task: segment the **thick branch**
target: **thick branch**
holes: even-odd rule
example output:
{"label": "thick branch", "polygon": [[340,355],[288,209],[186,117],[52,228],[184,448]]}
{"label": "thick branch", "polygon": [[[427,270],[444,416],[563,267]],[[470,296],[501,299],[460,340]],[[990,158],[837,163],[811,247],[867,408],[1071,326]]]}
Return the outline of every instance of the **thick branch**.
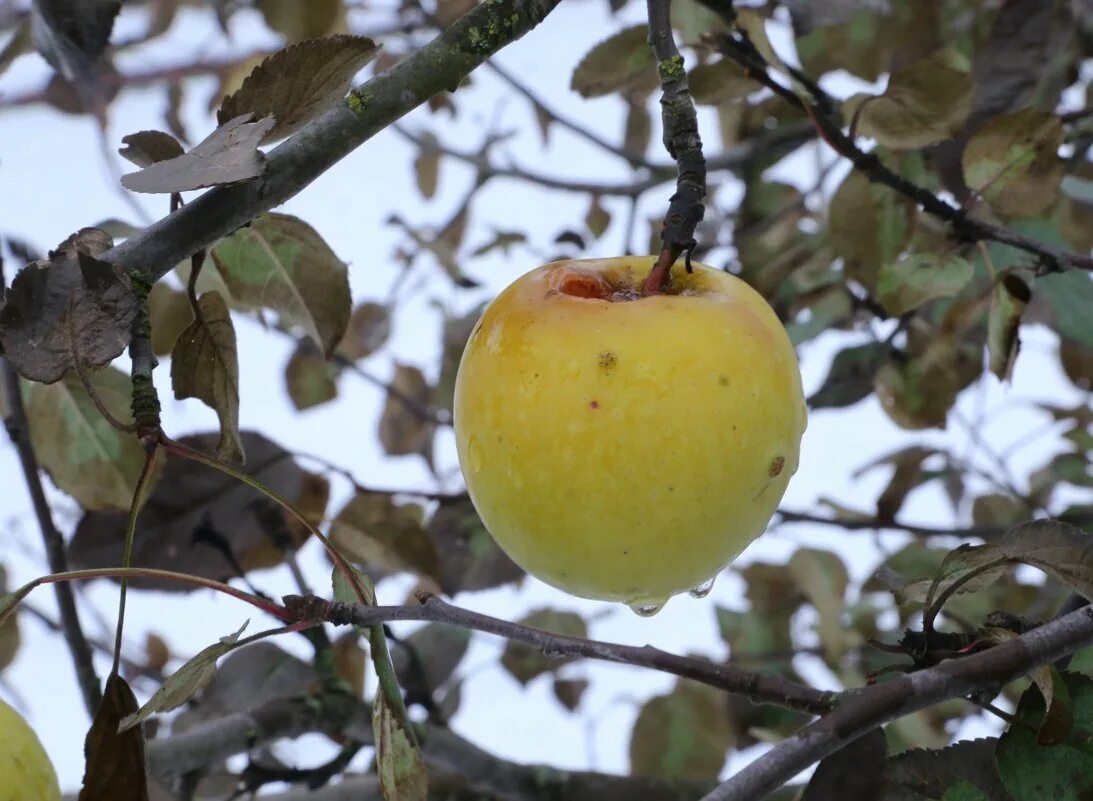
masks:
{"label": "thick branch", "polygon": [[889,682],[844,693],[833,711],[778,745],[707,795],[701,801],[759,801],[805,769],[879,725],[944,701],[965,696],[977,690],[1000,687],[1038,667],[1055,661],[1093,643],[1093,608],[1086,606],[980,653],[946,661],[933,668],[909,674]]}
{"label": "thick branch", "polygon": [[350,92],[346,102],[337,104],[267,155],[265,174],[252,181],[217,187],[100,256],[125,269],[137,269],[156,280],[199,249],[209,247],[258,215],[290,199],[338,161],[387,126],[440,92],[455,91],[462,79],[494,53],[531,30],[551,12],[560,0],[491,0],[472,9],[422,49]]}
{"label": "thick branch", "polygon": [[661,100],[663,127],[663,143],[678,167],[677,189],[671,198],[661,231],[662,253],[645,283],[643,290],[645,294],[654,294],[668,287],[671,266],[680,255],[693,249],[695,229],[704,216],[704,199],[706,191],[706,167],[693,99],[690,94],[683,59],[675,45],[670,16],[670,0],[647,0],[649,27],[649,41],[656,57],[662,90]]}
{"label": "thick branch", "polygon": [[427,621],[444,623],[480,631],[531,645],[552,657],[576,656],[653,669],[694,680],[727,691],[744,695],[756,703],[770,703],[812,714],[819,714],[830,709],[837,698],[837,693],[823,692],[776,675],[752,672],[730,665],[720,665],[705,659],[683,657],[648,646],[638,647],[565,636],[510,622],[450,605],[435,596],[421,594],[422,606],[367,606],[356,604],[332,603],[315,598],[285,597],[285,605],[302,619],[320,617],[336,624],[352,624],[363,627],[391,621]]}

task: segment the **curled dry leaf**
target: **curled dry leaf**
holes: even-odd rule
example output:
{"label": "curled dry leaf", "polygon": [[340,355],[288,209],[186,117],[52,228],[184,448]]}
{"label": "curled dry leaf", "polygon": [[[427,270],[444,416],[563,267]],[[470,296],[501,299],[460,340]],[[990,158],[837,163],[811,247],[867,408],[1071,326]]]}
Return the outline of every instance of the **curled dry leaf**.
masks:
{"label": "curled dry leaf", "polygon": [[148,130],[124,136],[122,140],[124,147],[118,149],[119,154],[131,162],[144,169],[154,163],[173,159],[181,156],[186,152],[176,138],[165,132],[154,130]]}
{"label": "curled dry leaf", "polygon": [[223,100],[216,116],[220,124],[249,113],[260,119],[271,115],[276,122],[262,135],[261,144],[287,137],[346,96],[356,73],[377,55],[380,46],[368,37],[339,34],[301,41],[275,53],[260,63],[243,82],[241,87]]}
{"label": "curled dry leaf", "polygon": [[87,228],[75,233],[50,253],[49,259],[30,263],[17,274],[0,307],[0,348],[17,372],[29,380],[47,383],[58,381],[78,362],[85,368],[103,367],[122,353],[129,343],[131,325],[138,308],[127,277],[111,264],[99,260],[97,256],[112,247],[112,239],[100,230]]}
{"label": "curled dry leaf", "polygon": [[274,125],[274,118],[268,117],[253,122],[251,114],[244,114],[224,123],[191,150],[177,157],[153,163],[139,171],[121,176],[121,183],[132,191],[144,193],[174,193],[248,180],[261,174],[265,167],[265,156],[257,149],[263,138]]}

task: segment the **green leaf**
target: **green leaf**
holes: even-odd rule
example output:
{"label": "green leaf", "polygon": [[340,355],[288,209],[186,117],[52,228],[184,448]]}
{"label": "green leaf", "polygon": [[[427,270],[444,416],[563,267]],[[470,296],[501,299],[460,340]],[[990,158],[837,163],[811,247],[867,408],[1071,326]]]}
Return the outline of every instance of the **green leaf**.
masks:
{"label": "green leaf", "polygon": [[990,369],[999,379],[1004,381],[1010,378],[1015,360],[1020,349],[1019,328],[1022,315],[1031,297],[1031,290],[1025,281],[1013,273],[1007,273],[1000,281],[996,282],[992,294],[992,300],[988,321],[988,336],[987,343]]}
{"label": "green leaf", "polygon": [[808,404],[812,409],[827,408],[841,408],[855,404],[872,394],[875,374],[890,354],[890,347],[880,342],[871,342],[861,345],[845,348],[835,355],[827,376],[819,389],[808,400]]}
{"label": "green leaf", "polygon": [[[501,665],[523,685],[544,673],[552,672],[563,665],[576,660],[574,656],[548,657],[539,649],[521,642],[509,641],[506,646],[501,658]],[[544,608],[533,611],[520,620],[519,624],[567,636],[583,638],[587,638],[587,626],[583,618],[576,613]]]}
{"label": "green leaf", "polygon": [[818,630],[825,657],[830,662],[836,662],[846,649],[846,632],[841,620],[845,596],[849,583],[849,577],[846,566],[835,553],[811,548],[800,548],[795,552],[787,566],[797,585],[815,608],[819,616]]}
{"label": "green leaf", "polygon": [[844,259],[844,274],[864,285],[871,292],[876,289],[878,274],[882,266],[895,261],[909,241],[913,233],[916,209],[911,201],[885,187],[873,183],[860,171],[852,170],[842,182],[832,198],[828,210],[828,233],[834,254]]}
{"label": "green leaf", "polygon": [[1031,109],[1021,110],[992,118],[973,134],[964,151],[962,165],[967,186],[980,195],[1000,214],[1013,217],[1033,217],[1043,213],[1056,201],[1064,170],[1063,163],[1056,154],[1063,141],[1062,123],[1057,116]]}
{"label": "green leaf", "polygon": [[350,313],[351,303],[346,266],[312,227],[297,217],[268,212],[215,246],[211,253],[214,263],[233,297],[241,303],[278,312],[284,324],[298,326],[329,356],[345,332]]}
{"label": "green leaf", "polygon": [[1068,734],[1061,742],[1045,745],[1038,743],[1038,733],[1045,717],[1045,703],[1039,688],[1032,686],[1023,694],[1015,714],[1016,720],[1000,738],[995,752],[999,774],[1006,789],[1015,801],[1085,801],[1093,790],[1093,680],[1077,674],[1062,674],[1063,683],[1070,696],[1073,724]]}
{"label": "green leaf", "polygon": [[197,318],[179,335],[171,355],[171,380],[176,399],[197,398],[216,411],[220,424],[220,437],[216,450],[218,456],[225,461],[243,462],[245,457],[238,419],[239,405],[238,360],[235,333],[229,310],[222,296],[216,292],[208,292],[198,299]]}
{"label": "green leaf", "polygon": [[[60,489],[73,497],[85,509],[129,509],[137,481],[144,467],[145,453],[134,433],[117,431],[99,411],[85,389],[78,375],[71,373],[55,384],[24,383],[24,395],[32,445],[40,463]],[[88,374],[89,383],[104,407],[120,422],[130,424],[132,420],[130,409],[132,386],[129,376],[112,366]]]}
{"label": "green leaf", "polygon": [[327,35],[345,23],[345,15],[344,0],[309,0],[305,5],[296,0],[257,0],[255,6],[262,15],[268,27],[292,41]]}
{"label": "green leaf", "polygon": [[890,757],[883,768],[888,793],[883,798],[903,799],[907,801],[942,798],[951,788],[968,786],[982,791],[988,801],[1009,801],[995,767],[994,756],[997,740],[993,738],[961,741],[940,750],[912,749]]}
{"label": "green leaf", "polygon": [[330,401],[337,397],[338,389],[333,368],[309,341],[301,343],[295,350],[286,365],[284,375],[286,389],[290,399],[297,410],[302,411]]}
{"label": "green leaf", "polygon": [[940,801],[991,801],[989,797],[981,790],[967,781],[962,780],[958,780],[955,784],[948,788]]}
{"label": "green leaf", "polygon": [[658,80],[655,57],[648,41],[648,27],[643,23],[625,29],[596,45],[578,64],[571,78],[571,88],[586,98],[598,97],[615,93],[646,93],[658,85]]}
{"label": "green leaf", "polygon": [[727,751],[733,744],[733,734],[727,715],[725,694],[709,686],[680,681],[671,693],[652,698],[642,706],[631,734],[629,752],[631,773],[636,775],[655,776],[667,779],[696,779],[715,780],[724,765]]}
{"label": "green leaf", "polygon": [[961,127],[968,112],[971,98],[971,77],[965,72],[955,70],[932,57],[915,62],[892,73],[885,91],[881,95],[857,94],[846,100],[842,109],[844,121],[855,126],[857,134],[875,139],[880,145],[900,150],[922,148],[948,138]]}
{"label": "green leaf", "polygon": [[237,631],[230,635],[220,638],[219,642],[207,647],[189,660],[165,681],[149,700],[138,712],[126,716],[120,721],[119,732],[123,732],[137,725],[155,713],[169,711],[182,705],[191,699],[211,681],[216,672],[218,659],[235,648],[242,633],[250,621],[245,621]]}
{"label": "green leaf", "polygon": [[916,253],[895,261],[885,263],[880,269],[876,287],[877,297],[893,316],[900,316],[934,299],[955,296],[971,279],[974,271],[970,262],[958,256],[948,256],[940,260],[934,254]]}
{"label": "green leaf", "polygon": [[1049,318],[1053,328],[1061,336],[1093,349],[1093,327],[1089,321],[1089,311],[1093,306],[1093,275],[1076,270],[1060,273],[1047,275],[1037,279],[1036,286],[1036,297],[1044,300],[1049,308]]}

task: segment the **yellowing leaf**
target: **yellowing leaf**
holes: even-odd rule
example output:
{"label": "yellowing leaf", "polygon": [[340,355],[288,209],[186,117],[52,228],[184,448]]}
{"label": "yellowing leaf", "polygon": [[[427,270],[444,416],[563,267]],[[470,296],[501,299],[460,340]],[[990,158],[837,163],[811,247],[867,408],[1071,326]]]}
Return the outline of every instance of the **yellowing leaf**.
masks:
{"label": "yellowing leaf", "polygon": [[[118,431],[98,410],[77,375],[71,374],[55,384],[25,384],[25,398],[32,445],[42,466],[61,490],[71,495],[86,509],[129,509],[136,483],[143,469],[145,454],[135,434]],[[130,409],[132,386],[129,376],[112,366],[99,371],[88,373],[89,381],[98,398],[116,419],[124,423],[132,422]]]}
{"label": "yellowing leaf", "polygon": [[229,310],[221,295],[215,291],[203,294],[198,302],[197,318],[179,335],[172,353],[171,372],[172,383],[176,399],[197,398],[216,411],[220,422],[220,439],[217,445],[217,455],[228,461],[243,462],[244,454],[238,419],[239,402],[238,363],[235,333]]}
{"label": "yellowing leaf", "polygon": [[971,95],[971,80],[969,74],[954,69],[934,59],[923,59],[893,73],[886,89],[881,95],[857,94],[846,100],[842,109],[844,121],[855,126],[858,134],[876,139],[880,145],[897,149],[918,149],[937,142],[954,134],[967,116]]}
{"label": "yellowing leaf", "polygon": [[1065,168],[1057,153],[1063,138],[1061,121],[1054,115],[1029,109],[1024,109],[991,119],[973,134],[964,151],[962,165],[967,186],[980,195],[1000,214],[1015,217],[1032,217],[1043,213],[1056,201]]}
{"label": "yellowing leaf", "polygon": [[382,692],[377,692],[373,707],[373,726],[376,742],[376,759],[381,788],[385,801],[425,801],[428,789],[428,771],[423,757],[418,747],[401,725]]}
{"label": "yellowing leaf", "polygon": [[249,225],[217,244],[210,254],[233,298],[242,303],[273,310],[280,315],[284,323],[299,326],[329,356],[344,333],[350,313],[351,303],[346,266],[312,227],[297,217],[269,212],[257,218]]}
{"label": "yellowing leaf", "polygon": [[283,35],[291,41],[323,36],[345,28],[345,10],[343,0],[309,0],[305,4],[295,0],[258,0],[255,4],[270,29]]}
{"label": "yellowing leaf", "polygon": [[580,62],[572,75],[571,88],[586,98],[598,97],[618,92],[625,94],[631,92],[644,93],[652,90],[658,83],[655,57],[648,41],[648,28],[644,23],[623,30],[596,45]]}
{"label": "yellowing leaf", "polygon": [[745,98],[760,88],[760,84],[748,76],[740,66],[730,59],[726,58],[717,62],[701,64],[693,68],[688,75],[688,87],[696,104],[716,106]]}
{"label": "yellowing leaf", "polygon": [[323,404],[337,397],[338,390],[331,364],[324,359],[311,343],[307,342],[296,348],[285,367],[284,378],[288,394],[295,408],[301,411]]}
{"label": "yellowing leaf", "polygon": [[892,315],[899,316],[920,306],[933,299],[955,296],[971,280],[974,270],[970,262],[958,256],[939,257],[924,253],[917,253],[898,260],[884,264],[879,273],[876,288],[878,299]]}

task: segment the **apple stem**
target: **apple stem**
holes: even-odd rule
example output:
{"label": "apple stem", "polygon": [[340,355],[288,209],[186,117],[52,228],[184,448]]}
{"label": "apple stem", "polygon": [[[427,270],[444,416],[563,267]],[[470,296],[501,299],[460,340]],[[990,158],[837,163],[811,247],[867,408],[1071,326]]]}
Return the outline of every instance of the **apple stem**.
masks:
{"label": "apple stem", "polygon": [[678,253],[674,253],[672,247],[664,247],[657,261],[644,281],[642,288],[642,296],[649,296],[666,293],[670,286],[671,276],[671,268],[678,257]]}

